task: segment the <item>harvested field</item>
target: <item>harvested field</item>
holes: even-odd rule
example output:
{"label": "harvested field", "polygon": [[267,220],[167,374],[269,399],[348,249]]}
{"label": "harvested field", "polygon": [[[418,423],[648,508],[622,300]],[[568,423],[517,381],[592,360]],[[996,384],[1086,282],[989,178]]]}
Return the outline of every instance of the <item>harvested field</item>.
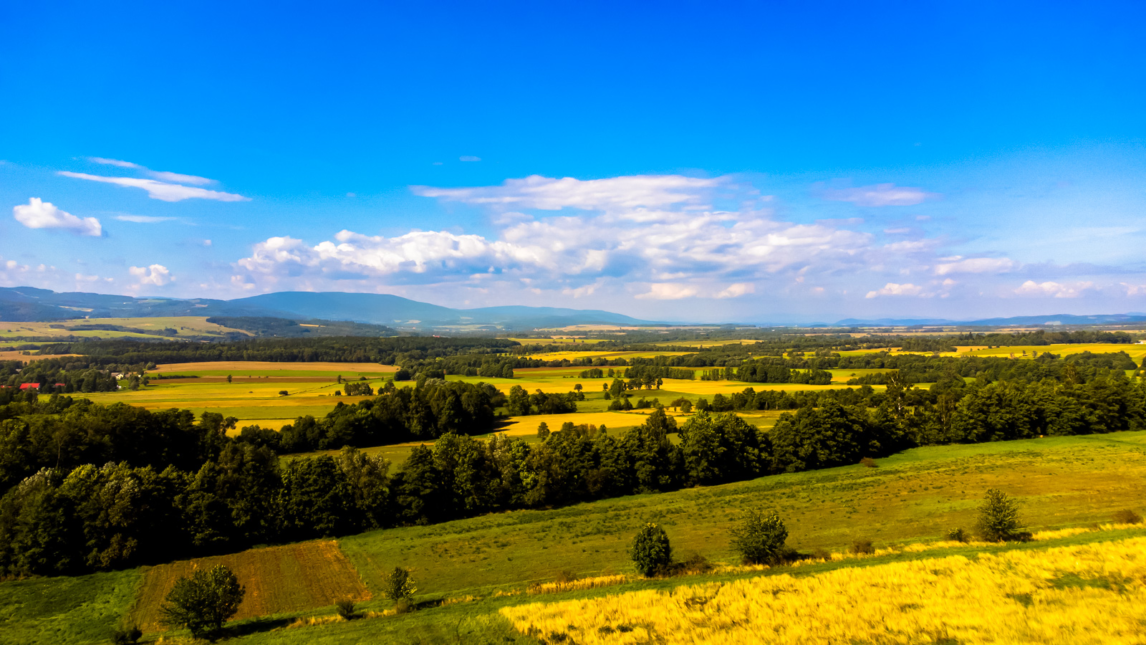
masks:
{"label": "harvested field", "polygon": [[167,364],[160,365],[152,372],[165,373],[193,373],[207,375],[218,373],[225,376],[229,373],[237,375],[242,374],[268,372],[329,372],[333,374],[386,374],[398,371],[396,367],[370,363],[304,362],[231,361],[203,362]]}
{"label": "harvested field", "polygon": [[26,355],[19,351],[13,350],[11,351],[0,351],[0,361],[10,361],[15,360],[27,362],[33,362],[39,360],[61,358],[76,356],[80,356],[76,354],[42,355]]}
{"label": "harvested field", "polygon": [[146,569],[131,616],[132,621],[148,632],[164,630],[160,620],[160,610],[165,598],[180,577],[188,576],[197,569],[208,568],[221,564],[230,567],[247,591],[235,619],[240,619],[302,610],[333,605],[338,599],[349,598],[358,601],[370,600],[371,596],[354,567],[341,550],[337,541],[330,540],[251,550],[236,554],[177,562]]}
{"label": "harvested field", "polygon": [[510,436],[532,436],[536,434],[537,427],[541,422],[545,422],[551,431],[559,431],[562,425],[567,422],[571,422],[577,425],[587,424],[599,426],[604,425],[611,430],[637,426],[645,422],[644,415],[619,412],[603,412],[589,413],[576,412],[567,414],[545,415],[534,415],[513,417],[508,425],[497,430],[499,434],[503,433]]}

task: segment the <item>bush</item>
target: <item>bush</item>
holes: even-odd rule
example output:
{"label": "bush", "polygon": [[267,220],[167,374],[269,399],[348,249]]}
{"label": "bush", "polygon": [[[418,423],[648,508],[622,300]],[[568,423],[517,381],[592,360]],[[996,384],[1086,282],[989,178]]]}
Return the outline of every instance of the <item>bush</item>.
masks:
{"label": "bush", "polygon": [[874,468],[878,467],[878,466],[874,459],[869,457],[865,457],[860,460],[860,465],[870,468]]}
{"label": "bush", "polygon": [[989,489],[986,494],[984,503],[979,510],[978,533],[986,541],[994,542],[1013,541],[1021,541],[1029,538],[1029,534],[1021,531],[1021,523],[1016,502],[1004,493],[996,489]]}
{"label": "bush", "polygon": [[181,577],[175,584],[161,609],[162,621],[168,626],[188,629],[195,638],[215,638],[225,622],[237,612],[245,592],[234,573],[225,565],[218,565],[211,569],[195,571],[191,577]]}
{"label": "bush", "polygon": [[336,602],[337,614],[345,620],[350,620],[356,617],[356,603],[351,599],[343,599]]}
{"label": "bush", "polygon": [[569,583],[577,580],[578,578],[577,574],[570,570],[561,570],[556,577],[556,582],[561,583]]}
{"label": "bush", "polygon": [[813,551],[812,556],[813,560],[814,559],[829,561],[832,559],[832,554],[828,551],[822,548],[818,548]]}
{"label": "bush", "polygon": [[1113,520],[1116,524],[1138,524],[1142,522],[1142,518],[1139,514],[1132,510],[1125,510],[1114,513]]}
{"label": "bush", "polygon": [[775,562],[781,553],[788,535],[786,528],[776,513],[766,515],[758,511],[752,511],[741,526],[732,531],[733,538],[732,545],[741,555],[745,562],[756,564]]}
{"label": "bush", "polygon": [[137,643],[142,636],[142,632],[137,627],[134,626],[118,629],[112,634],[112,643],[116,645],[133,645]]}
{"label": "bush", "polygon": [[695,574],[701,574],[713,571],[714,567],[702,554],[693,552],[686,560],[680,564],[680,568],[686,573]]}
{"label": "bush", "polygon": [[853,554],[860,555],[867,555],[874,554],[875,549],[871,540],[862,539],[858,539],[853,541],[852,545],[849,547],[849,551]]}
{"label": "bush", "polygon": [[413,595],[417,591],[413,580],[409,575],[409,571],[400,567],[396,567],[393,571],[384,581],[384,593],[387,598],[397,603],[401,601],[408,601]]}
{"label": "bush", "polygon": [[970,536],[967,531],[961,528],[956,528],[947,534],[947,540],[965,543],[970,541]]}
{"label": "bush", "polygon": [[656,524],[647,523],[636,535],[630,547],[630,555],[639,572],[646,577],[650,577],[664,571],[671,563],[672,559],[670,542],[664,530]]}
{"label": "bush", "polygon": [[289,394],[290,393],[286,390],[283,390],[278,393],[281,396],[288,396]]}

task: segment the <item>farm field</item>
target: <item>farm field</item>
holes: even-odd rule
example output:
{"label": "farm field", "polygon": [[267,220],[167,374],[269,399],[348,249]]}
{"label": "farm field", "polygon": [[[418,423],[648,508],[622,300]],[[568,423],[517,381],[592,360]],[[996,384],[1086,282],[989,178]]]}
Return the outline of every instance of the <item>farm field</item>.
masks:
{"label": "farm field", "polygon": [[[142,318],[108,318],[88,319],[84,318],[46,322],[0,322],[0,339],[24,337],[66,337],[71,336],[93,338],[118,338],[167,339],[174,338],[161,333],[165,328],[175,329],[179,336],[187,336],[222,335],[226,333],[239,333],[249,336],[248,332],[207,322],[207,317],[146,317]],[[67,326],[105,324],[144,330],[154,330],[155,334],[102,330],[68,330]]]}
{"label": "farm field", "polygon": [[622,642],[654,642],[668,645],[719,642],[756,642],[763,631],[779,643],[886,642],[1041,643],[1061,642],[1100,643],[1137,641],[1146,611],[1142,604],[1146,597],[1146,538],[1137,537],[1110,542],[982,554],[972,560],[960,555],[858,568],[842,568],[812,576],[771,575],[733,581],[677,587],[670,592],[647,590],[581,600],[511,606],[500,610],[522,632],[540,633],[545,642],[569,641],[589,645],[621,642],[615,634],[628,633]]}
{"label": "farm field", "polygon": [[185,561],[145,568],[134,608],[129,617],[130,622],[149,632],[162,631],[160,608],[164,599],[179,578],[197,569],[208,569],[222,563],[232,569],[247,590],[235,620],[297,611],[334,604],[338,599],[347,598],[357,601],[368,601],[372,596],[362,583],[353,567],[341,551],[336,541],[329,540],[250,550],[236,554]]}

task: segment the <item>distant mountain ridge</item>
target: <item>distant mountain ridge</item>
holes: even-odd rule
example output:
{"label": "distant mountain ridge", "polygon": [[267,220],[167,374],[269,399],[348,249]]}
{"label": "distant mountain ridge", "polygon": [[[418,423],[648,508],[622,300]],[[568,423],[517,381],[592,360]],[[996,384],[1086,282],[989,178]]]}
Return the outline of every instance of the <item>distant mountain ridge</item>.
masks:
{"label": "distant mountain ridge", "polygon": [[0,321],[29,322],[80,318],[196,316],[271,317],[293,320],[337,320],[408,328],[483,327],[502,329],[526,329],[583,324],[642,325],[653,323],[606,311],[544,307],[506,306],[469,309],[457,309],[424,303],[393,295],[333,292],[279,292],[231,300],[148,298],[76,292],[61,293],[30,287],[0,288]]}

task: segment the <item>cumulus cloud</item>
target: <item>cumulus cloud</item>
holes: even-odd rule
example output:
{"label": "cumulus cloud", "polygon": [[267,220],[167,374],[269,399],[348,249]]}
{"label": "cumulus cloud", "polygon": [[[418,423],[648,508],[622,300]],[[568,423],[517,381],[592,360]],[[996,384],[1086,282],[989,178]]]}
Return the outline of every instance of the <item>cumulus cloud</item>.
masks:
{"label": "cumulus cloud", "polygon": [[151,179],[124,177],[108,177],[60,170],[59,175],[74,178],[146,190],[150,198],[170,202],[175,202],[193,198],[214,200],[226,202],[249,201],[249,198],[236,194],[217,191],[191,186],[164,182]]}
{"label": "cumulus cloud", "polygon": [[1025,296],[1038,296],[1060,298],[1074,298],[1095,287],[1093,282],[1079,282],[1067,284],[1050,281],[1039,283],[1029,279],[1018,288],[1014,290],[1014,294]]}
{"label": "cumulus cloud", "polygon": [[940,275],[945,275],[965,273],[976,274],[982,274],[989,273],[993,274],[1010,272],[1016,267],[1016,263],[1008,258],[963,258],[959,255],[947,258],[942,258],[939,264],[935,265],[935,274]]}
{"label": "cumulus cloud", "polygon": [[165,266],[157,264],[153,264],[147,267],[137,267],[133,266],[129,268],[129,273],[137,279],[139,286],[146,285],[163,286],[174,280],[169,271]]}
{"label": "cumulus cloud", "polygon": [[729,286],[713,296],[718,299],[735,298],[755,292],[755,286],[751,283],[736,283]]}
{"label": "cumulus cloud", "polygon": [[865,297],[869,299],[888,296],[920,296],[924,295],[923,287],[908,283],[903,284],[891,283],[887,283],[884,287],[878,290],[869,291]]}
{"label": "cumulus cloud", "polygon": [[828,189],[823,192],[822,196],[825,200],[850,202],[860,206],[872,207],[916,205],[930,199],[935,199],[940,196],[935,193],[929,193],[920,188],[910,187],[898,187],[891,183],[882,184],[842,189]]}
{"label": "cumulus cloud", "polygon": [[[492,186],[460,188],[411,187],[416,195],[481,206],[489,212],[495,234],[479,235],[453,231],[414,231],[391,238],[344,230],[325,240],[306,241],[289,235],[271,237],[254,244],[249,255],[235,262],[232,285],[239,290],[376,288],[380,285],[452,284],[482,294],[498,283],[508,289],[577,297],[603,293],[632,293],[630,285],[640,285],[637,297],[654,301],[697,297],[735,299],[790,280],[774,280],[778,276],[815,278],[817,286],[861,273],[907,274],[928,272],[940,241],[923,237],[880,245],[873,234],[855,229],[862,221],[837,220],[803,224],[778,220],[770,209],[758,208],[767,198],[727,177],[702,178],[668,175],[586,180],[532,176]],[[890,284],[877,295],[925,295],[920,286]],[[715,199],[742,204],[742,210],[728,211],[713,207]],[[963,258],[945,258],[952,265]]]}
{"label": "cumulus cloud", "polygon": [[18,222],[27,227],[35,229],[54,228],[70,230],[79,235],[99,237],[102,233],[101,223],[94,217],[82,218],[77,217],[58,208],[49,202],[44,202],[39,198],[32,197],[27,205],[18,205],[13,208],[13,216]]}
{"label": "cumulus cloud", "polygon": [[694,296],[698,294],[698,288],[692,285],[671,283],[658,283],[649,285],[650,289],[648,292],[634,296],[639,299],[674,300],[686,298]]}

